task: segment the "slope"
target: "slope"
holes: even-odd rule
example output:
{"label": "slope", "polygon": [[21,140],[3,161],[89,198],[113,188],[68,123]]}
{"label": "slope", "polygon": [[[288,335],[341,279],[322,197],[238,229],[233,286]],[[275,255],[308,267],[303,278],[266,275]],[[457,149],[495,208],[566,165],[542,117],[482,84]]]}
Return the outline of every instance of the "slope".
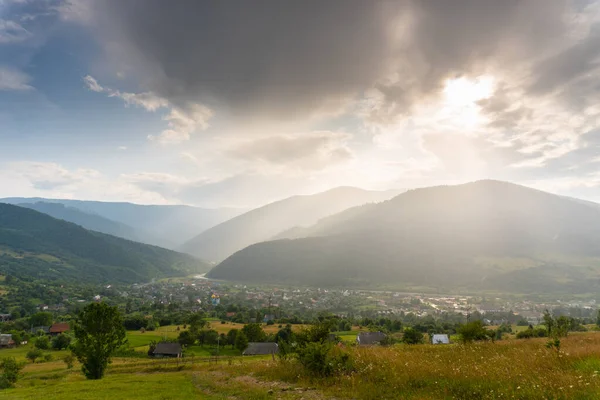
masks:
{"label": "slope", "polygon": [[210,209],[181,205],[143,205],[121,202],[106,202],[74,200],[31,198],[0,198],[0,202],[12,204],[35,203],[41,201],[47,203],[58,203],[70,207],[74,207],[84,212],[97,215],[132,227],[135,231],[135,238],[141,242],[168,248],[175,248],[199,233],[211,227],[240,214],[246,210],[229,208],[215,209]]}
{"label": "slope", "polygon": [[463,185],[426,188],[409,191],[383,203],[352,211],[353,216],[325,219],[305,233],[318,236],[292,240],[280,240],[257,244],[238,252],[221,263],[207,275],[212,278],[328,285],[419,287],[518,290],[589,291],[600,282],[600,211],[597,207],[510,183],[491,181],[480,181]]}
{"label": "slope", "polygon": [[299,196],[294,196],[250,211],[218,225],[202,233],[183,245],[180,250],[207,260],[221,260],[241,249],[251,244],[267,240],[284,231],[299,225],[311,225],[321,218],[360,204],[385,200],[393,196],[394,192],[377,192],[348,187],[341,187],[313,195]]}
{"label": "slope", "polygon": [[77,225],[26,208],[0,203],[0,273],[9,274],[25,279],[38,279],[73,280],[89,282],[133,282],[148,281],[155,278],[178,276],[207,271],[208,265],[190,256],[161,248],[130,241],[101,233],[87,230]]}
{"label": "slope", "polygon": [[69,206],[60,203],[40,202],[31,203],[21,203],[16,205],[31,209],[51,216],[54,218],[61,219],[81,226],[86,229],[95,231],[131,240],[137,240],[135,231],[132,227],[106,218],[99,215],[85,212],[75,207]]}

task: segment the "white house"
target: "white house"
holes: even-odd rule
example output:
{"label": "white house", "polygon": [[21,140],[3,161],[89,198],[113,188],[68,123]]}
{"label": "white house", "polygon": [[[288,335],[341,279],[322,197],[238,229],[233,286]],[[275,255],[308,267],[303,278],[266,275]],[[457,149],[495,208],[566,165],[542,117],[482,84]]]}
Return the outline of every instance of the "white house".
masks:
{"label": "white house", "polygon": [[447,334],[434,334],[432,338],[432,344],[448,344],[450,343],[449,338]]}

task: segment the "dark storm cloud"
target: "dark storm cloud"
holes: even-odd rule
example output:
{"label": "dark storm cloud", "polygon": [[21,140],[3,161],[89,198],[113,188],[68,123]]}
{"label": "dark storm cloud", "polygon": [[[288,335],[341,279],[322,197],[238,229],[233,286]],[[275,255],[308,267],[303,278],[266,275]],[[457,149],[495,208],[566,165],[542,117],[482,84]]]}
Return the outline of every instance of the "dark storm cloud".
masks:
{"label": "dark storm cloud", "polygon": [[181,0],[176,2],[152,0],[89,2],[92,18],[103,40],[110,44],[111,51],[139,75],[141,84],[173,102],[204,102],[228,107],[235,114],[266,114],[271,118],[304,118],[312,112],[335,111],[346,99],[359,97],[363,91],[376,86],[384,95],[386,103],[398,103],[398,107],[387,109],[399,113],[419,97],[438,89],[446,77],[480,68],[490,60],[509,62],[526,55],[530,57],[547,49],[564,31],[565,1],[520,0],[394,1],[334,0],[277,1],[263,0],[250,2]]}

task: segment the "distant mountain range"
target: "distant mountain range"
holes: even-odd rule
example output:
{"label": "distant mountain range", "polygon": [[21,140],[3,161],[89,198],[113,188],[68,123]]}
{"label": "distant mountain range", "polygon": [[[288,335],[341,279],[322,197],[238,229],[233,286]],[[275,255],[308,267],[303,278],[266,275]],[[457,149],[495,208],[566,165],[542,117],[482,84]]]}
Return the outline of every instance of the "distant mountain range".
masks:
{"label": "distant mountain range", "polygon": [[386,200],[399,193],[399,191],[370,191],[349,187],[339,187],[328,191],[312,195],[296,196],[281,200],[247,212],[208,229],[181,246],[179,250],[209,261],[217,261],[222,260],[247,246],[270,239],[297,226],[310,226],[322,218],[361,204]]}
{"label": "distant mountain range", "polygon": [[463,185],[434,187],[408,191],[388,201],[355,207],[321,220],[312,226],[281,231],[276,237],[281,239],[251,245],[237,252],[215,267],[207,276],[213,278],[248,282],[281,283],[326,286],[385,287],[444,290],[448,289],[491,290],[525,292],[596,292],[600,281],[600,209],[597,204],[579,201],[504,182],[492,181],[480,181]]}
{"label": "distant mountain range", "polygon": [[[219,209],[206,209],[195,207],[179,205],[142,205],[127,203],[35,198],[0,198],[0,203],[5,203],[25,206],[64,220],[75,223],[92,230],[167,248],[175,248],[201,232],[209,228],[244,212],[246,210],[225,208]],[[62,209],[51,204],[59,204],[65,206]]]}
{"label": "distant mountain range", "polygon": [[8,274],[25,279],[36,279],[87,282],[146,282],[156,278],[180,276],[207,271],[210,267],[205,263],[188,255],[157,247],[131,241],[97,232],[87,230],[78,225],[58,219],[32,209],[0,203],[0,273]]}

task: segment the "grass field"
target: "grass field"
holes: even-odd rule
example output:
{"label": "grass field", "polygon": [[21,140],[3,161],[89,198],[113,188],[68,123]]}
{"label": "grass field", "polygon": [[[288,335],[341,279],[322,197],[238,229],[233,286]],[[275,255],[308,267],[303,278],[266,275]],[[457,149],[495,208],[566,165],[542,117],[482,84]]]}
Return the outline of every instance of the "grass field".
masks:
{"label": "grass field", "polygon": [[[526,400],[559,399],[591,400],[600,398],[600,332],[573,333],[561,341],[561,353],[545,348],[546,339],[509,340],[465,346],[459,345],[398,345],[390,347],[365,347],[347,346],[339,350],[351,356],[353,372],[325,378],[311,376],[295,360],[281,361],[267,357],[250,357],[232,356],[223,358],[218,364],[211,363],[198,345],[191,348],[198,351],[197,357],[187,357],[183,360],[138,358],[115,358],[103,380],[99,381],[88,381],[83,378],[78,365],[69,371],[61,360],[35,364],[27,363],[16,388],[0,391],[0,399],[202,399],[399,399],[429,400],[438,399],[521,399]],[[0,350],[0,358],[11,356],[23,360],[26,348]],[[337,333],[343,337],[356,335],[355,331]],[[67,352],[50,352],[57,357]]]}

